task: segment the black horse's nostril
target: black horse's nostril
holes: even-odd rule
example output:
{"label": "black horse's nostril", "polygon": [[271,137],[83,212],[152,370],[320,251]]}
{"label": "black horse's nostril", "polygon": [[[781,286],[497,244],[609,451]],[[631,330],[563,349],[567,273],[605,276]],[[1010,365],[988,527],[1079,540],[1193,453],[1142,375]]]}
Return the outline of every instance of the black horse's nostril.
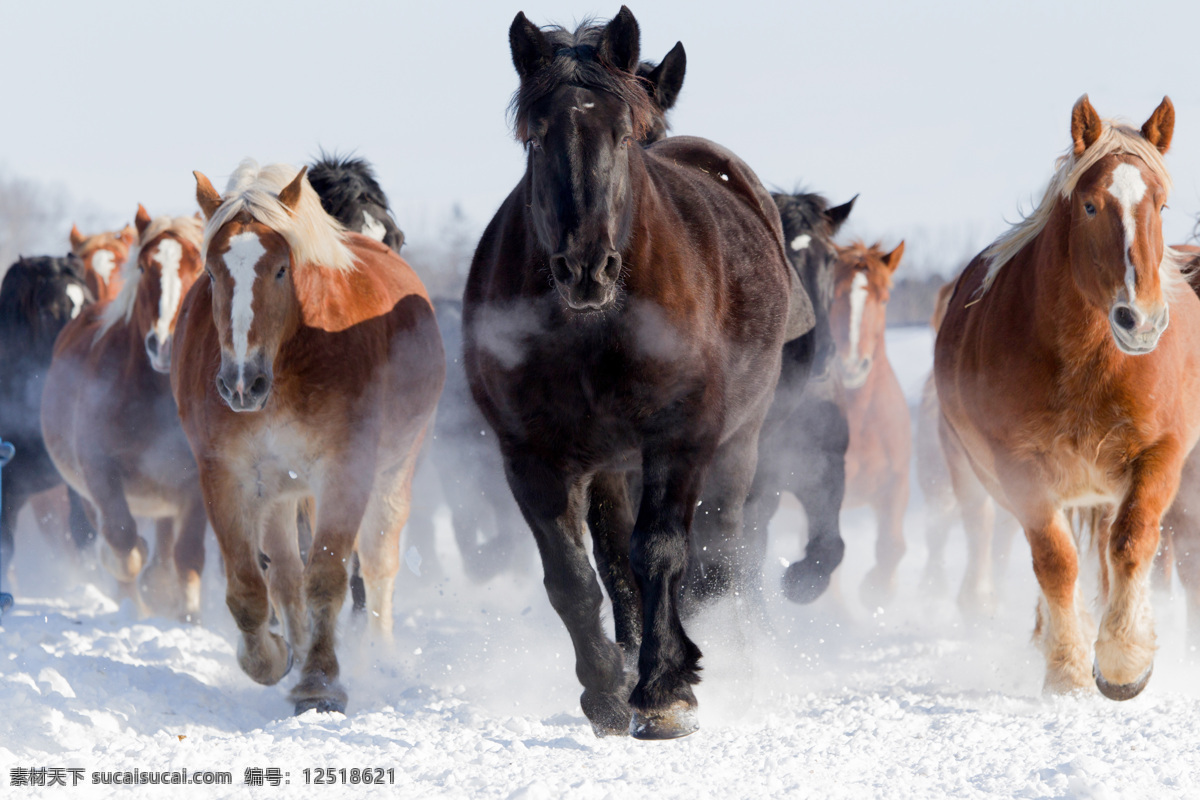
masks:
{"label": "black horse's nostril", "polygon": [[605,262],[605,265],[601,273],[601,277],[607,282],[613,282],[618,278],[621,267],[621,258],[619,254],[615,253],[608,256]]}
{"label": "black horse's nostril", "polygon": [[1128,331],[1132,331],[1136,325],[1136,319],[1131,309],[1125,306],[1119,306],[1115,311],[1113,316],[1116,324],[1121,328]]}
{"label": "black horse's nostril", "polygon": [[266,377],[261,375],[253,381],[248,392],[252,396],[260,396],[265,393],[269,388],[269,383]]}
{"label": "black horse's nostril", "polygon": [[574,285],[577,281],[576,272],[569,267],[566,257],[562,255],[553,255],[550,260],[550,265],[552,274],[555,280],[564,285]]}

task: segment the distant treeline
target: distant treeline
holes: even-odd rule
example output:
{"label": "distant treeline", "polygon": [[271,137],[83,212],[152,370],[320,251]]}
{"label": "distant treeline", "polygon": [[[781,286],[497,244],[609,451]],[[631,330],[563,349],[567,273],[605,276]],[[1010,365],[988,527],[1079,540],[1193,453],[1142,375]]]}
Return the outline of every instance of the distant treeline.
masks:
{"label": "distant treeline", "polygon": [[933,313],[937,292],[949,278],[939,274],[932,274],[922,277],[909,277],[896,280],[892,288],[887,310],[887,323],[889,327],[928,324]]}

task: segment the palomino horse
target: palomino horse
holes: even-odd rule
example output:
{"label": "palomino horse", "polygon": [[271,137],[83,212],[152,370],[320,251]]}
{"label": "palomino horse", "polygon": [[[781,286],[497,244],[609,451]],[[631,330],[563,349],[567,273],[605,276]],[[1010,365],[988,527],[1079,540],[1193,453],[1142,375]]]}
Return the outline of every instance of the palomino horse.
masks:
{"label": "palomino horse", "polygon": [[[412,473],[444,379],[443,351],[433,311],[420,281],[404,261],[380,242],[348,231],[324,212],[304,173],[284,164],[260,168],[248,159],[233,172],[224,198],[197,172],[197,199],[208,221],[202,251],[210,280],[198,282],[184,303],[171,379],[185,430],[197,460],[207,510],[223,555],[227,579],[227,603],[241,632],[238,661],[250,678],[274,685],[289,671],[294,655],[303,661],[303,677],[290,693],[296,710],[344,711],[347,695],[340,683],[335,647],[336,618],[347,593],[349,560],[358,551],[371,629],[387,638],[392,634],[392,590],[399,563],[399,536],[408,514]],[[314,534],[306,565],[301,562],[297,539],[297,505],[310,496],[316,498]],[[268,629],[272,604],[283,624],[286,639]]]}
{"label": "palomino horse", "polygon": [[[758,435],[778,378],[783,341],[812,329],[812,309],[801,289],[790,307],[791,271],[784,254],[778,211],[752,171],[735,155],[705,140],[672,136],[646,148],[639,144],[658,112],[636,76],[640,30],[624,6],[608,25],[539,29],[518,13],[509,31],[510,47],[521,84],[514,101],[516,134],[527,147],[527,171],[486,229],[473,261],[464,297],[464,358],[472,394],[498,436],[509,484],[541,551],[548,597],[571,634],[585,712],[598,735],[631,733],[639,738],[671,738],[694,732],[699,650],[683,631],[678,608],[693,528],[713,548],[741,543],[742,508],[757,462]],[[613,609],[617,643],[608,640],[601,621],[602,592],[586,553],[585,522]],[[627,473],[640,470],[640,504],[631,500]],[[638,654],[637,670],[626,669],[624,654]]]}
{"label": "palomino horse", "polygon": [[[204,560],[205,513],[196,466],[178,418],[168,376],[172,333],[182,299],[201,272],[200,250],[202,225],[195,217],[152,217],[139,205],[135,221],[139,238],[123,269],[122,290],[113,301],[87,308],[58,338],[48,375],[41,413],[47,449],[67,484],[89,501],[98,518],[98,528],[105,542],[101,560],[140,608],[143,592],[152,610],[196,621],[200,608],[200,577]],[[134,515],[158,519],[154,559],[147,567],[148,547],[137,531]]]}
{"label": "palomino horse", "polygon": [[[789,565],[783,578],[783,591],[792,602],[813,602],[826,588],[845,551],[838,521],[845,487],[845,461],[849,438],[844,392],[836,365],[836,347],[830,322],[830,309],[833,304],[837,247],[832,240],[854,206],[854,200],[833,208],[819,194],[773,194],[781,218],[789,260],[813,302],[816,324],[812,331],[784,345],[781,374],[772,405],[760,436],[758,467],[746,507],[746,532],[754,564],[763,564],[769,522],[779,508],[782,492],[791,491],[803,505],[807,517],[808,535],[804,559]],[[761,583],[761,566],[752,577],[756,579],[748,590],[756,591]]]}
{"label": "palomino horse", "polygon": [[69,237],[72,253],[81,259],[84,265],[87,286],[97,302],[105,302],[116,297],[122,286],[121,269],[137,239],[137,233],[132,226],[126,225],[122,230],[85,236],[73,224]]}
{"label": "palomino horse", "polygon": [[871,506],[877,521],[876,562],[859,589],[864,603],[872,609],[890,599],[895,591],[895,570],[905,551],[903,521],[908,502],[911,447],[911,421],[905,396],[886,354],[886,307],[894,274],[905,250],[903,241],[891,253],[884,253],[878,244],[868,247],[861,242],[839,249],[831,317],[841,377],[845,388],[850,437],[845,466],[846,495],[843,507]]}
{"label": "palomino horse", "polygon": [[[1129,699],[1142,691],[1152,672],[1155,636],[1147,585],[1163,515],[1175,497],[1183,464],[1200,433],[1200,302],[1180,277],[1181,256],[1163,245],[1160,214],[1171,185],[1164,161],[1174,128],[1174,106],[1165,98],[1140,131],[1100,119],[1085,95],[1076,103],[1071,116],[1072,148],[1060,159],[1045,196],[1035,211],[972,261],[960,277],[936,342],[935,371],[952,478],[962,506],[978,508],[984,498],[964,476],[971,469],[988,492],[1014,513],[1025,529],[1041,591],[1037,630],[1047,661],[1045,689],[1062,692],[1096,686],[1111,699]],[[1078,554],[1064,510],[1099,505],[1112,507],[1099,528],[1103,611],[1091,666],[1077,588]]]}
{"label": "palomino horse", "polygon": [[[5,272],[0,292],[0,437],[16,446],[17,456],[5,474],[0,501],[0,562],[6,570],[11,568],[17,517],[28,500],[62,485],[62,480],[45,448],[40,421],[40,409],[47,372],[58,333],[73,319],[79,316],[92,298],[86,286],[83,266],[79,259],[71,256],[63,258],[45,257],[21,258]],[[72,497],[71,532],[78,546],[85,546],[93,533],[77,497]]]}
{"label": "palomino horse", "polygon": [[[960,508],[952,485],[939,430],[941,415],[934,374],[932,370],[924,383],[916,423],[915,457],[917,480],[925,500],[928,558],[922,583],[925,591],[933,595],[940,595],[946,592],[944,553],[951,529],[965,509]],[[969,510],[978,513],[978,517],[963,521],[967,544],[968,565],[957,598],[960,609],[969,616],[989,615],[994,610],[996,591],[1005,572],[1013,538],[1019,529],[1017,521],[988,497],[982,507]],[[934,313],[929,324],[936,336],[955,286],[952,281],[939,288]],[[974,480],[973,475],[960,475],[961,480]]]}

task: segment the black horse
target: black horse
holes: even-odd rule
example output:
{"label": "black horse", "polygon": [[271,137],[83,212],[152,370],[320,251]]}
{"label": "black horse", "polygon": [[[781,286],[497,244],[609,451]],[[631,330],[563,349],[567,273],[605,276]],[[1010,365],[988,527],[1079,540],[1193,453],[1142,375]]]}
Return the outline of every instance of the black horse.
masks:
{"label": "black horse", "polygon": [[760,439],[758,467],[746,507],[749,591],[761,591],[761,568],[766,548],[768,523],[776,512],[783,492],[790,490],[805,507],[809,531],[804,560],[791,563],[784,575],[783,590],[788,599],[801,603],[812,602],[825,590],[845,551],[838,521],[845,488],[845,459],[849,438],[843,386],[834,364],[837,352],[828,316],[834,293],[834,267],[837,255],[833,238],[850,213],[855,199],[831,209],[819,194],[773,194],[781,216],[788,256],[813,303],[817,323],[809,333],[784,345],[780,380]]}
{"label": "black horse", "polygon": [[404,235],[393,219],[387,197],[377,182],[372,167],[364,158],[343,157],[322,153],[320,159],[309,167],[308,179],[320,197],[324,210],[337,219],[348,229],[368,236],[382,242],[398,254],[404,242]]}
{"label": "black horse", "polygon": [[[706,140],[676,136],[641,147],[658,111],[638,78],[639,30],[633,15],[624,6],[611,23],[540,30],[519,13],[510,28],[510,47],[521,85],[512,104],[516,133],[528,148],[526,173],[486,229],[474,257],[464,297],[464,360],[472,394],[498,437],[508,482],[539,547],[548,597],[572,636],[584,711],[599,735],[630,732],[639,738],[671,738],[694,732],[700,651],[685,633],[677,612],[693,526],[709,540],[740,539],[744,501],[756,468],[759,431],[773,397],[784,342],[813,328],[813,311],[785,257],[778,211],[752,171],[735,155]],[[585,550],[585,522],[592,535],[593,553],[612,602],[617,644],[607,638],[600,620],[603,595]],[[640,504],[630,502],[627,473],[640,470]],[[623,654],[637,652],[637,671],[627,670]]]}
{"label": "black horse", "polygon": [[[54,257],[24,257],[8,268],[0,285],[0,438],[16,446],[16,457],[5,470],[0,501],[0,563],[7,570],[13,554],[15,524],[20,511],[30,497],[64,483],[44,446],[41,421],[41,401],[46,372],[51,362],[55,340],[63,327],[93,300],[85,281],[83,263],[74,256]],[[81,497],[70,491],[70,535],[79,549],[88,546],[95,538],[95,531],[84,512]]]}

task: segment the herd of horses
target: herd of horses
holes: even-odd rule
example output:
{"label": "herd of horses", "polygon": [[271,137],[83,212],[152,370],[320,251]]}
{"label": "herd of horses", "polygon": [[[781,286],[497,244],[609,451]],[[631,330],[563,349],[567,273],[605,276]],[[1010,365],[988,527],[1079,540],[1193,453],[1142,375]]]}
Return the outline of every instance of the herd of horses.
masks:
{"label": "herd of horses", "polygon": [[[430,492],[412,490],[423,459],[442,486],[467,577],[481,581],[522,563],[531,529],[549,599],[571,635],[583,709],[597,734],[673,739],[696,730],[700,651],[681,622],[707,602],[729,594],[761,605],[768,527],[786,491],[802,502],[808,522],[804,556],[785,569],[782,594],[800,604],[820,597],[844,557],[839,511],[869,505],[879,521],[875,563],[859,590],[871,608],[895,594],[914,445],[908,407],[885,352],[885,304],[904,249],[833,242],[855,201],[833,207],[817,194],[771,194],[737,155],[703,138],[667,135],[666,115],[679,95],[687,63],[680,43],[658,65],[640,61],[638,23],[625,7],[607,24],[540,28],[518,13],[508,35],[520,86],[510,107],[516,135],[527,151],[526,171],[481,236],[461,301],[433,300],[399,252],[404,239],[366,162],[324,157],[308,169],[243,161],[222,193],[195,172],[199,216],[153,217],[139,205],[132,227],[88,237],[72,229],[68,258],[22,258],[7,271],[0,294],[0,434],[18,449],[3,483],[0,565],[11,566],[16,515],[29,501],[43,530],[85,552],[99,539],[100,561],[139,610],[198,620],[206,527],[219,543],[241,667],[256,682],[275,685],[299,662],[295,713],[346,709],[335,646],[337,618],[348,592],[376,638],[389,639],[401,536],[432,557]],[[917,420],[918,475],[930,506],[928,584],[944,586],[941,555],[953,516],[962,514],[970,562],[958,600],[965,613],[986,613],[994,602],[991,553],[998,505],[1026,531],[1040,588],[1035,635],[1046,655],[1046,689],[1059,692],[1095,687],[1114,700],[1137,696],[1151,676],[1155,639],[1147,586],[1176,563],[1195,612],[1200,594],[1200,528],[1174,496],[1200,482],[1200,467],[1188,460],[1200,434],[1200,303],[1185,277],[1198,252],[1165,246],[1160,226],[1175,112],[1166,98],[1140,130],[1100,119],[1085,95],[1071,111],[1072,142],[1037,209],[971,262],[938,296],[935,362]],[[1091,623],[1076,580],[1089,543],[1099,562],[1101,620]],[[156,521],[154,550],[138,533],[137,516]],[[607,593],[616,641],[601,622]]]}

